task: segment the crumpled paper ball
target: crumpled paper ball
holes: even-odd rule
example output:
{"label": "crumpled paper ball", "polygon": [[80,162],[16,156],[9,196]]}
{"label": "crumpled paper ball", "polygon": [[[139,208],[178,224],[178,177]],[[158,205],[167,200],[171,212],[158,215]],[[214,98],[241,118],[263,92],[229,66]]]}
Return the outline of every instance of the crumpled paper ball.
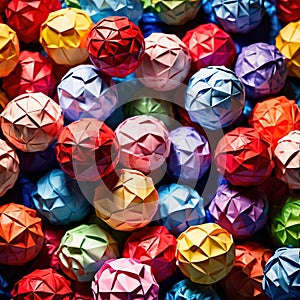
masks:
{"label": "crumpled paper ball", "polygon": [[262,98],[278,94],[284,86],[287,75],[287,70],[285,58],[274,45],[270,45],[265,43],[255,43],[243,48],[237,59],[235,70],[236,74],[241,80],[245,87],[247,97],[250,98],[259,100]]}
{"label": "crumpled paper ball", "polygon": [[226,295],[228,299],[251,300],[267,300],[269,299],[264,292],[262,288],[262,282],[264,274],[264,269],[268,261],[273,256],[273,251],[264,247],[258,243],[252,242],[246,242],[245,244],[236,246],[236,255],[233,268],[228,276],[223,279],[221,283]]}
{"label": "crumpled paper ball", "polygon": [[158,299],[159,286],[151,272],[151,267],[145,264],[140,263],[138,260],[129,258],[121,258],[119,259],[113,259],[105,262],[96,274],[92,283],[92,287],[94,298],[98,300],[115,299],[125,300],[128,299],[141,299],[154,300]]}
{"label": "crumpled paper ball", "polygon": [[14,285],[12,292],[13,299],[17,300],[34,299],[48,299],[67,300],[71,300],[73,293],[70,287],[70,281],[65,278],[54,270],[50,268],[42,270],[38,269],[23,277],[17,282]]}
{"label": "crumpled paper ball", "polygon": [[139,67],[135,71],[136,77],[146,86],[155,90],[162,91],[167,91],[172,90],[179,86],[184,81],[188,74],[190,69],[191,59],[187,46],[174,34],[157,33],[153,33],[145,39],[145,54]]}
{"label": "crumpled paper ball", "polygon": [[20,48],[18,38],[15,31],[11,29],[8,25],[1,23],[0,24],[0,36],[1,40],[0,47],[0,77],[4,77],[9,75],[14,69],[17,66],[19,59]]}
{"label": "crumpled paper ball", "polygon": [[2,264],[14,266],[21,266],[36,257],[42,248],[44,241],[44,235],[42,229],[42,223],[40,218],[36,217],[36,211],[19,204],[14,203],[11,203],[0,206],[0,263]]}
{"label": "crumpled paper ball", "polygon": [[163,122],[151,116],[143,115],[135,116],[127,119],[120,124],[115,131],[116,136],[120,147],[120,161],[123,166],[137,170],[147,174],[154,170],[155,170],[162,166],[169,155],[171,143],[169,133]]}
{"label": "crumpled paper ball", "polygon": [[270,259],[267,264],[264,270],[264,276],[262,286],[264,290],[268,297],[272,299],[281,300],[296,300],[300,298],[300,291],[299,287],[300,275],[300,271],[299,258],[300,248],[278,248],[275,253]]}
{"label": "crumpled paper ball", "polygon": [[158,202],[158,194],[151,178],[136,170],[122,169],[118,171],[117,182],[113,183],[111,188],[106,187],[104,184],[100,185],[95,189],[94,202],[94,206],[96,211],[96,215],[108,224],[111,228],[123,231],[132,231],[145,226],[150,223],[157,210]]}
{"label": "crumpled paper ball", "polygon": [[87,13],[81,10],[74,8],[67,8],[65,9],[58,10],[49,14],[47,20],[41,25],[40,34],[40,38],[39,40],[44,50],[55,63],[64,65],[73,66],[83,63],[88,57],[86,46],[88,36],[92,28],[93,24]]}
{"label": "crumpled paper ball", "polygon": [[186,33],[182,40],[186,44],[189,49],[192,60],[191,66],[193,71],[197,71],[204,67],[213,66],[221,66],[223,65],[229,68],[231,68],[236,58],[236,48],[231,36],[221,29],[216,25],[212,23],[208,23],[206,24],[202,24]]}
{"label": "crumpled paper ball", "polygon": [[260,184],[270,176],[274,167],[270,144],[265,140],[262,137],[255,129],[251,128],[239,127],[224,135],[219,142],[215,151],[215,161],[218,171],[227,181],[233,185],[244,186],[251,186]]}
{"label": "crumpled paper ball", "polygon": [[138,67],[142,60],[144,55],[145,45],[144,38],[140,29],[134,23],[124,16],[112,16],[100,20],[92,29],[88,37],[87,47],[90,59],[95,66],[100,70],[100,72],[111,77],[125,77],[131,73]]}
{"label": "crumpled paper ball", "polygon": [[294,21],[298,21],[300,18],[300,1],[298,0],[276,0],[275,2],[277,10],[276,10],[278,18],[285,23],[289,23]]}
{"label": "crumpled paper ball", "polygon": [[83,224],[66,232],[62,239],[59,247],[56,253],[58,257],[61,270],[69,277],[74,280],[82,282],[92,281],[95,274],[107,260],[117,258],[119,255],[117,242],[106,232],[97,225],[95,224],[87,225]]}
{"label": "crumpled paper ball", "polygon": [[275,168],[278,178],[285,182],[289,187],[291,189],[295,189],[300,190],[300,175],[299,177],[300,169],[300,130],[291,131],[291,132],[279,140],[274,152],[275,156],[276,168]]}
{"label": "crumpled paper ball", "polygon": [[210,67],[200,69],[198,72],[193,75],[189,81],[185,96],[185,107],[192,121],[207,129],[214,130],[230,126],[242,115],[245,102],[245,93],[243,84],[233,71],[223,66],[208,66]]}
{"label": "crumpled paper ball", "polygon": [[182,126],[175,129],[170,132],[171,146],[170,154],[168,158],[168,170],[167,168],[168,175],[174,178],[183,182],[189,182],[192,180],[197,180],[201,178],[207,171],[210,167],[211,163],[211,158],[210,147],[208,142],[206,138],[198,132],[195,128],[186,126]]}
{"label": "crumpled paper ball", "polygon": [[59,103],[62,109],[65,118],[72,122],[80,119],[81,118],[95,118],[101,121],[104,121],[112,114],[118,103],[118,95],[117,90],[112,79],[103,77],[97,68],[91,65],[80,65],[69,70],[63,78],[57,88],[58,92]]}
{"label": "crumpled paper ball", "polygon": [[182,273],[186,276],[193,282],[201,284],[212,284],[224,278],[231,270],[233,266],[235,257],[235,245],[231,236],[225,229],[214,223],[206,223],[194,226],[191,226],[185,231],[181,233],[177,239],[177,249],[175,255],[177,264]]}
{"label": "crumpled paper ball", "polygon": [[5,13],[7,20],[8,25],[15,30],[20,40],[24,41],[25,43],[29,43],[38,41],[40,32],[40,27],[47,18],[49,13],[61,9],[61,5],[60,1],[56,0],[11,0],[6,7]]}
{"label": "crumpled paper ball", "polygon": [[192,300],[190,299],[197,300],[221,300],[216,291],[209,285],[202,285],[192,282],[188,279],[183,279],[172,286],[171,288],[166,294],[165,300]]}
{"label": "crumpled paper ball", "polygon": [[38,52],[22,51],[19,57],[19,63],[17,66],[7,77],[3,78],[3,82],[2,87],[3,89],[11,99],[13,99],[22,94],[32,92],[41,92],[50,97],[52,97],[56,88],[57,81],[53,73],[53,66],[47,58],[42,55]]}
{"label": "crumpled paper ball", "polygon": [[91,118],[84,118],[70,124],[62,129],[59,135],[55,148],[57,159],[60,165],[61,169],[73,178],[79,181],[95,181],[107,175],[114,170],[119,158],[119,147],[113,131],[101,121]]}
{"label": "crumpled paper ball", "polygon": [[56,139],[59,132],[63,126],[63,120],[61,108],[49,97],[42,93],[27,93],[19,96],[10,101],[1,115],[1,128],[6,138],[17,148],[25,152],[31,152],[42,151],[48,148],[52,142]]}
{"label": "crumpled paper ball", "polygon": [[293,100],[289,100],[284,96],[268,99],[256,104],[249,116],[248,123],[252,127],[261,134],[261,136],[271,144],[273,149],[275,148],[279,140],[290,132],[290,131],[300,129],[300,111],[298,106]]}
{"label": "crumpled paper ball", "polygon": [[300,32],[300,20],[296,22],[291,22],[281,29],[278,35],[277,35],[275,44],[279,51],[286,57],[286,61],[288,70],[288,75],[299,78],[300,76],[300,53],[298,50],[300,46],[299,36]]}
{"label": "crumpled paper ball", "polygon": [[208,209],[215,222],[230,233],[235,239],[248,239],[265,226],[267,221],[268,206],[266,196],[260,191],[256,187],[247,189],[231,186],[227,184],[221,184],[218,188],[215,196],[210,203]]}
{"label": "crumpled paper ball", "polygon": [[72,179],[68,174],[59,169],[53,169],[38,180],[36,188],[32,193],[32,199],[35,206],[40,215],[54,225],[67,225],[76,222],[82,221],[90,213],[90,204],[86,198],[84,197],[76,180]]}
{"label": "crumpled paper ball", "polygon": [[167,185],[163,185],[158,188],[158,193],[159,197],[157,213],[153,219],[155,220],[157,224],[165,226],[173,235],[177,236],[188,228],[189,226],[201,224],[205,221],[205,212],[202,198],[197,191],[193,189],[188,186],[172,183]]}
{"label": "crumpled paper ball", "polygon": [[176,269],[175,253],[176,249],[176,238],[163,226],[155,226],[151,227],[145,227],[138,231],[133,232],[129,237],[124,245],[122,257],[127,258],[134,258],[139,260],[140,262],[151,266],[152,273],[158,283],[162,282],[170,277],[175,273]]}
{"label": "crumpled paper ball", "polygon": [[260,24],[263,18],[265,10],[264,7],[264,0],[251,0],[253,1],[245,0],[212,0],[212,8],[217,20],[221,25],[225,31],[232,33],[236,33],[245,34],[254,29]]}

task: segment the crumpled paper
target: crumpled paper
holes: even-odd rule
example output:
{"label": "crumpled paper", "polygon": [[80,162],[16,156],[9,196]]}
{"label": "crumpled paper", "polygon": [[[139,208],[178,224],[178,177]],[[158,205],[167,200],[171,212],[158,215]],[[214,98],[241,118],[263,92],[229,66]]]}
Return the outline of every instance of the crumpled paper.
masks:
{"label": "crumpled paper", "polygon": [[158,203],[158,194],[151,178],[136,170],[122,169],[118,171],[118,180],[109,188],[102,184],[95,189],[94,202],[94,206],[96,211],[96,215],[108,224],[111,228],[123,231],[132,231],[145,226],[150,223],[157,209]]}
{"label": "crumpled paper", "polygon": [[193,75],[189,81],[185,96],[185,108],[188,112],[191,120],[208,129],[214,130],[230,126],[242,115],[245,102],[245,93],[243,84],[233,71],[223,66],[208,66],[210,67],[200,69],[198,72]]}
{"label": "crumpled paper", "polygon": [[124,16],[116,17],[118,16],[112,16],[100,20],[92,29],[88,37],[87,47],[90,59],[95,66],[105,75],[112,77],[125,77],[134,71],[138,67],[142,60],[144,55],[145,45],[144,38],[140,29],[134,23]]}
{"label": "crumpled paper", "polygon": [[27,93],[21,95],[9,102],[5,109],[1,115],[1,128],[6,138],[17,148],[25,152],[31,152],[42,151],[48,148],[52,142],[56,139],[59,132],[63,126],[63,120],[61,108],[49,97],[42,93]]}
{"label": "crumpled paper", "polygon": [[117,242],[106,232],[97,225],[95,224],[87,225],[83,224],[66,232],[62,239],[59,247],[56,253],[58,257],[61,270],[69,277],[74,280],[82,282],[92,281],[94,276],[106,260],[117,258],[119,255]]}
{"label": "crumpled paper", "polygon": [[73,122],[81,118],[95,118],[101,121],[104,121],[112,114],[118,103],[118,95],[117,90],[112,79],[101,76],[98,69],[91,65],[80,65],[68,71],[59,84],[57,89],[58,93],[59,103],[62,109],[64,117]]}
{"label": "crumpled paper", "polygon": [[74,8],[66,8],[50,13],[46,21],[41,25],[40,34],[40,38],[39,40],[44,49],[44,50],[55,63],[65,65],[72,66],[83,63],[88,57],[86,46],[88,35],[93,27],[93,23],[87,13],[81,10]]}
{"label": "crumpled paper", "polygon": [[215,162],[219,173],[229,182],[234,185],[243,186],[251,186],[260,184],[270,176],[274,167],[274,163],[272,157],[271,148],[269,143],[263,139],[259,132],[252,128],[239,127],[224,135],[219,142],[215,151]]}
{"label": "crumpled paper", "polygon": [[285,23],[289,23],[294,21],[298,21],[300,18],[300,1],[298,0],[277,0],[275,1],[276,9],[277,7],[276,13],[279,19]]}
{"label": "crumpled paper", "polygon": [[60,165],[61,169],[73,178],[79,181],[95,181],[107,175],[114,170],[119,158],[119,147],[113,131],[101,121],[91,118],[84,118],[70,124],[62,129],[59,135],[55,148],[57,159]]}
{"label": "crumpled paper", "polygon": [[263,18],[265,10],[264,7],[264,0],[251,0],[253,1],[245,0],[213,0],[212,3],[213,11],[215,15],[217,20],[221,25],[225,31],[233,33],[240,33],[245,34],[254,29],[259,25]]}
{"label": "crumpled paper", "polygon": [[229,275],[222,280],[221,284],[228,299],[251,300],[267,300],[269,299],[264,292],[262,288],[262,282],[264,274],[263,272],[268,260],[273,256],[273,251],[255,242],[246,242],[245,244],[236,246],[236,255],[234,265]]}
{"label": "crumpled paper", "polygon": [[19,57],[19,62],[17,66],[7,77],[3,78],[3,82],[2,87],[3,89],[11,99],[13,99],[22,94],[32,92],[41,92],[50,97],[52,97],[56,89],[57,81],[53,73],[53,66],[47,58],[42,55],[38,52],[22,51]]}
{"label": "crumpled paper", "polygon": [[9,100],[5,92],[0,89],[0,112],[1,114],[7,105],[9,101]]}
{"label": "crumpled paper", "polygon": [[299,258],[300,248],[278,248],[275,253],[270,259],[267,264],[264,270],[264,276],[262,286],[264,290],[268,297],[272,299],[281,300],[296,300],[300,298],[300,275]]}
{"label": "crumpled paper", "polygon": [[285,58],[274,45],[270,45],[265,43],[255,43],[243,48],[237,59],[235,70],[236,74],[241,80],[245,87],[247,98],[250,98],[259,100],[262,98],[278,94],[284,86],[287,75],[286,59]]}
{"label": "crumpled paper", "polygon": [[177,239],[176,262],[182,273],[195,283],[204,284],[212,284],[224,278],[232,269],[235,257],[235,245],[231,236],[225,229],[214,223],[206,223],[200,225],[190,226],[187,230],[180,234]]}
{"label": "crumpled paper", "polygon": [[1,38],[0,45],[0,77],[4,77],[10,74],[17,65],[19,60],[19,56],[20,48],[18,38],[15,31],[13,30],[8,26],[6,24],[0,23],[0,40]]}
{"label": "crumpled paper", "polygon": [[300,129],[300,111],[298,105],[292,100],[288,99],[284,96],[268,99],[256,104],[254,108],[249,115],[248,124],[261,134],[261,136],[271,144],[273,149],[275,148],[279,140],[286,135],[291,131]]}
{"label": "crumpled paper", "polygon": [[236,48],[231,36],[221,29],[216,25],[212,23],[208,23],[206,24],[202,24],[186,33],[182,40],[186,44],[189,49],[192,60],[191,66],[193,71],[197,71],[204,67],[212,66],[221,66],[223,65],[229,68],[231,68],[236,58]]}
{"label": "crumpled paper", "polygon": [[36,217],[36,211],[19,204],[14,203],[11,203],[0,206],[0,263],[5,265],[20,266],[24,265],[27,262],[35,258],[42,248],[44,241],[44,235],[42,229],[42,223],[40,218]]}
{"label": "crumpled paper", "polygon": [[176,249],[176,238],[163,226],[154,226],[152,227],[145,227],[138,231],[133,232],[129,237],[126,242],[123,249],[122,257],[127,258],[134,258],[139,260],[140,262],[151,266],[152,273],[158,283],[162,282],[170,277],[175,273],[176,269],[175,253]]}
{"label": "crumpled paper", "polygon": [[169,133],[163,122],[151,116],[143,115],[132,117],[120,123],[115,131],[118,142],[120,146],[120,161],[124,167],[137,170],[147,174],[154,170],[155,170],[162,166],[169,155],[171,142],[170,141]]}
{"label": "crumpled paper", "polygon": [[157,33],[153,33],[145,39],[145,54],[139,67],[135,71],[136,77],[146,86],[155,90],[162,91],[167,91],[172,90],[179,86],[184,81],[188,74],[190,69],[191,59],[187,46],[174,34]]}
{"label": "crumpled paper", "polygon": [[227,184],[221,184],[218,188],[215,196],[210,203],[208,209],[215,222],[230,233],[235,239],[247,239],[265,226],[267,222],[267,217],[268,209],[267,200],[264,194],[257,189],[256,187],[247,189],[231,186]]}
{"label": "crumpled paper", "polygon": [[13,299],[17,300],[32,299],[48,299],[67,300],[71,300],[73,293],[70,287],[70,281],[65,278],[54,270],[50,268],[41,270],[38,269],[23,277],[19,281],[15,283],[11,293],[12,293]]}
{"label": "crumpled paper", "polygon": [[150,266],[140,263],[138,260],[129,258],[121,258],[107,261],[96,274],[92,283],[92,287],[94,298],[99,300],[114,299],[126,300],[127,299],[138,299],[157,300],[158,298],[159,287],[151,272]]}
{"label": "crumpled paper", "polygon": [[24,41],[25,43],[29,43],[38,41],[40,32],[40,27],[47,18],[49,13],[61,9],[61,5],[60,1],[56,0],[14,0],[9,2],[5,9],[5,13],[7,20],[8,25],[15,30],[20,40]]}

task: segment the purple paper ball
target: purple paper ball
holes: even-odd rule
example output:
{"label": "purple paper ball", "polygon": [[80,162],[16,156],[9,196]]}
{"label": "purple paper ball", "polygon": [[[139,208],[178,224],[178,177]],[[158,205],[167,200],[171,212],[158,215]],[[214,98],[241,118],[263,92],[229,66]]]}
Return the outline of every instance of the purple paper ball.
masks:
{"label": "purple paper ball", "polygon": [[264,43],[256,43],[243,48],[242,51],[238,57],[235,67],[235,71],[242,81],[246,90],[246,95],[248,98],[257,99],[278,94],[284,86],[287,75],[286,59],[275,46]]}
{"label": "purple paper ball", "polygon": [[225,184],[221,184],[218,188],[215,196],[210,203],[209,207],[209,211],[215,222],[232,234],[233,237],[237,239],[246,239],[251,237],[255,233],[266,225],[267,219],[268,207],[266,197],[264,194],[255,187],[245,188],[240,188]]}

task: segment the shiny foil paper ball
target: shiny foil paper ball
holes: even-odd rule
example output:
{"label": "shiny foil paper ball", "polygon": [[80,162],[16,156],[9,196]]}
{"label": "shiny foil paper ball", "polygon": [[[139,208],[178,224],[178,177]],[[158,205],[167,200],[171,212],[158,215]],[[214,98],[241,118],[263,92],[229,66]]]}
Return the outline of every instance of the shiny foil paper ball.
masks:
{"label": "shiny foil paper ball", "polygon": [[36,211],[19,204],[11,203],[0,206],[0,263],[2,264],[14,266],[21,266],[35,258],[43,247],[44,239],[44,235],[42,229],[42,223],[40,218],[36,217]]}
{"label": "shiny foil paper ball", "polygon": [[178,37],[173,34],[157,33],[153,33],[145,39],[145,54],[140,65],[135,72],[136,77],[147,87],[160,91],[167,91],[172,90],[179,86],[184,81],[188,74],[190,69],[191,59],[188,48]]}
{"label": "shiny foil paper ball", "polygon": [[90,204],[83,195],[76,181],[60,169],[53,169],[38,180],[36,189],[32,193],[32,199],[35,206],[40,215],[54,225],[67,225],[76,222],[82,221],[90,213]]}
{"label": "shiny foil paper ball", "polygon": [[75,179],[79,181],[94,181],[98,180],[112,172],[118,161],[119,155],[119,147],[113,131],[102,122],[92,118],[84,118],[70,124],[62,129],[59,135],[55,149],[58,161],[62,170]]}
{"label": "shiny foil paper ball", "polygon": [[299,258],[300,248],[278,248],[275,253],[270,259],[267,264],[264,270],[264,276],[262,286],[267,296],[272,299],[285,300],[296,300],[300,298],[300,271]]}
{"label": "shiny foil paper ball", "polygon": [[286,59],[285,58],[274,45],[270,45],[265,43],[255,43],[243,48],[237,59],[235,70],[236,74],[241,80],[245,87],[247,98],[250,98],[259,100],[262,98],[278,94],[284,86],[287,75]]}
{"label": "shiny foil paper ball", "polygon": [[55,63],[70,66],[74,66],[82,63],[86,61],[88,57],[86,46],[88,36],[92,28],[93,24],[87,13],[81,10],[74,8],[68,8],[64,9],[58,10],[49,14],[47,19],[41,26],[39,40],[44,50]]}
{"label": "shiny foil paper ball", "polygon": [[125,77],[134,71],[140,64],[143,58],[145,47],[144,38],[140,29],[134,23],[124,16],[110,16],[99,21],[92,29],[88,37],[87,47],[90,59],[95,66],[100,70],[100,72],[111,77]]}
{"label": "shiny foil paper ball", "polygon": [[193,282],[201,284],[212,284],[224,278],[231,270],[233,266],[235,257],[235,246],[232,237],[225,229],[214,223],[207,223],[190,227],[187,230],[180,234],[177,240],[177,248],[175,256],[177,261],[177,265],[184,275],[186,276]]}
{"label": "shiny foil paper ball", "polygon": [[274,152],[275,154],[276,169],[277,177],[283,181],[288,185],[290,189],[295,189],[300,190],[300,175],[299,177],[300,171],[300,130],[291,131],[291,132],[279,140]]}
{"label": "shiny foil paper ball", "polygon": [[138,231],[132,233],[127,240],[124,246],[122,256],[125,258],[134,258],[139,260],[140,262],[151,266],[152,273],[157,281],[159,283],[171,277],[175,273],[176,269],[175,255],[176,247],[176,238],[163,226],[155,226],[151,227],[145,227]]}
{"label": "shiny foil paper ball", "polygon": [[264,274],[264,269],[268,261],[273,256],[273,251],[264,247],[258,243],[252,242],[246,242],[245,244],[236,246],[236,255],[233,268],[230,273],[230,275],[224,278],[221,283],[224,291],[228,299],[251,300],[267,300],[269,299],[262,289],[262,282]]}
{"label": "shiny foil paper ball", "polygon": [[189,49],[192,60],[192,70],[197,71],[204,67],[213,66],[221,66],[223,65],[229,68],[231,68],[236,58],[236,48],[231,36],[221,29],[216,25],[212,23],[208,23],[206,24],[202,24],[186,33],[182,40],[186,44]]}
{"label": "shiny foil paper ball", "polygon": [[249,239],[254,234],[265,226],[267,222],[267,218],[268,208],[266,196],[255,187],[246,189],[232,186],[225,184],[221,184],[218,188],[215,196],[209,204],[209,211],[215,222],[230,233],[235,239]]}
{"label": "shiny foil paper ball", "polygon": [[0,77],[4,77],[9,75],[14,69],[17,65],[19,60],[19,56],[20,50],[19,41],[15,31],[13,30],[8,26],[6,24],[0,23]]}
{"label": "shiny foil paper ball", "polygon": [[201,224],[205,221],[205,212],[202,198],[197,191],[187,186],[173,183],[167,185],[163,185],[158,188],[159,201],[158,204],[158,209],[154,219],[158,224],[166,227],[173,235],[177,236],[188,228],[189,226]]}
{"label": "shiny foil paper ball", "polygon": [[5,10],[5,13],[7,20],[8,25],[15,30],[20,40],[24,41],[26,43],[37,42],[39,38],[40,31],[40,27],[47,18],[49,13],[61,9],[61,3],[57,0],[13,0],[8,3]]}
{"label": "shiny foil paper ball", "polygon": [[111,188],[106,187],[104,184],[98,186],[95,191],[94,204],[97,216],[107,223],[111,227],[114,229],[124,231],[132,231],[145,226],[150,223],[157,209],[158,203],[158,194],[151,178],[136,170],[122,169],[118,173],[118,178]]}
{"label": "shiny foil paper ball", "polygon": [[106,232],[97,225],[95,223],[90,225],[81,225],[66,232],[62,239],[59,247],[56,253],[58,257],[61,270],[70,278],[82,282],[86,282],[91,281],[96,273],[104,263],[106,261],[110,259],[117,258],[119,255],[117,242]]}
{"label": "shiny foil paper ball", "polygon": [[120,146],[120,161],[124,167],[137,170],[147,174],[163,165],[170,152],[170,138],[168,130],[162,122],[151,116],[142,115],[133,117],[127,119],[120,124],[115,131],[118,142]]}
{"label": "shiny foil paper ball", "polygon": [[53,72],[53,66],[51,62],[45,57],[38,52],[22,51],[19,57],[19,63],[17,66],[7,77],[3,78],[2,88],[6,92],[10,99],[13,99],[22,94],[32,92],[41,92],[50,97],[52,97],[56,88],[57,82]]}
{"label": "shiny foil paper ball", "polygon": [[275,2],[277,10],[277,15],[280,20],[285,23],[289,23],[291,22],[298,21],[300,18],[300,1],[298,0],[276,0]]}
{"label": "shiny foil paper ball", "polygon": [[225,31],[232,33],[246,34],[250,31],[256,28],[261,22],[265,12],[263,0],[251,0],[253,1],[245,0],[212,0],[212,8],[217,20],[221,25]]}
{"label": "shiny foil paper ball", "polygon": [[121,300],[132,299],[141,299],[154,300],[158,299],[159,287],[153,275],[152,275],[150,266],[140,263],[138,260],[129,258],[122,258],[118,259],[113,259],[106,262],[103,265],[96,274],[92,283],[92,287],[94,298],[98,300],[115,299]]}
{"label": "shiny foil paper ball", "polygon": [[256,104],[254,108],[249,115],[248,124],[261,134],[261,136],[271,144],[273,149],[275,148],[279,140],[288,134],[290,131],[300,129],[300,111],[298,106],[293,100],[289,100],[284,96],[274,98],[265,100],[262,102]]}
{"label": "shiny foil paper ball", "polygon": [[243,84],[233,71],[223,66],[208,66],[210,67],[199,69],[201,70],[193,75],[189,81],[185,96],[185,107],[192,121],[207,129],[214,130],[230,126],[242,115],[245,102],[245,93]]}
{"label": "shiny foil paper ball", "polygon": [[48,299],[67,300],[71,300],[73,293],[70,286],[70,281],[65,278],[54,270],[50,268],[42,270],[38,269],[23,277],[17,282],[14,285],[12,292],[13,299],[17,300],[38,299]]}
{"label": "shiny foil paper ball", "polygon": [[6,138],[17,148],[25,152],[31,152],[42,151],[48,148],[51,143],[56,139],[58,134],[63,126],[63,120],[61,108],[49,97],[42,93],[25,93],[10,101],[1,115],[1,128]]}
{"label": "shiny foil paper ball", "polygon": [[257,131],[251,128],[239,127],[224,135],[219,142],[215,151],[215,161],[218,171],[227,181],[233,185],[244,186],[251,186],[260,184],[270,176],[274,167],[274,161],[273,163],[270,144],[265,140],[262,137]]}

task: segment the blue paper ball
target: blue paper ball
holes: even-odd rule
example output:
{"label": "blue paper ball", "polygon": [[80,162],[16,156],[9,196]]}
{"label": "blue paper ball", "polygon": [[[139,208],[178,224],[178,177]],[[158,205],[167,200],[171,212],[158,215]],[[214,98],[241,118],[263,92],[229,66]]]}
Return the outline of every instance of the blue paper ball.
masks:
{"label": "blue paper ball", "polygon": [[160,21],[159,17],[154,13],[149,11],[145,11],[142,16],[141,21],[140,19],[139,25],[145,38],[151,35],[152,33],[157,32],[163,32],[162,28],[163,24],[162,21]]}
{"label": "blue paper ball", "polygon": [[265,267],[264,272],[264,276],[262,284],[264,290],[268,297],[272,299],[281,300],[300,300],[300,259],[299,261],[300,253],[300,248],[278,248],[275,253],[269,260]]}
{"label": "blue paper ball", "polygon": [[77,182],[68,175],[59,169],[54,169],[49,172],[38,181],[36,189],[32,193],[33,202],[38,212],[53,225],[66,225],[75,222],[82,221],[89,213],[91,208],[90,204],[82,194]]}

